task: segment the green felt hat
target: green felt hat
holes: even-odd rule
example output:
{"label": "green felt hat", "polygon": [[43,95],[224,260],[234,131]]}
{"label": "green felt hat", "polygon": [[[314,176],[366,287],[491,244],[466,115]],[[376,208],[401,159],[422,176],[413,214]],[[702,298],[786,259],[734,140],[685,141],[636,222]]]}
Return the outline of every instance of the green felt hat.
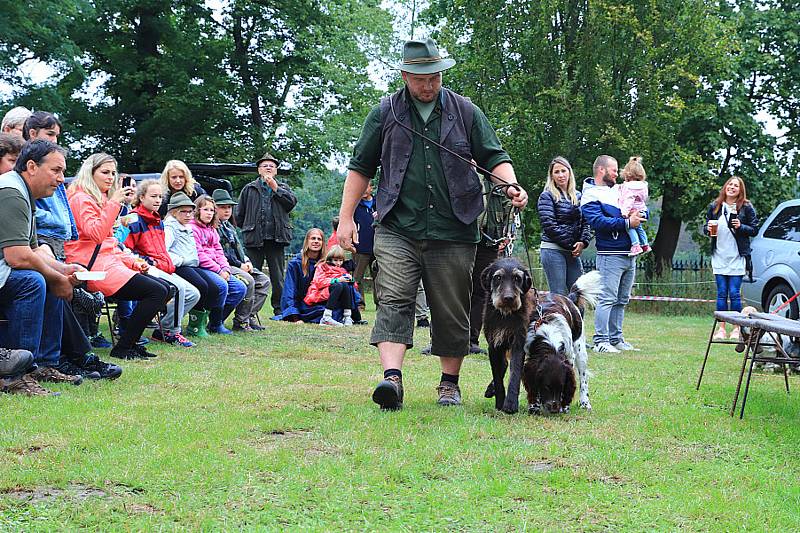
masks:
{"label": "green felt hat", "polygon": [[455,60],[448,58],[441,58],[437,45],[433,39],[428,38],[424,40],[409,40],[404,45],[402,63],[398,64],[397,68],[402,71],[414,74],[432,74],[446,70],[455,65]]}
{"label": "green felt hat", "polygon": [[228,205],[236,205],[239,203],[232,199],[232,198],[227,190],[219,188],[213,191],[212,197],[217,206]]}

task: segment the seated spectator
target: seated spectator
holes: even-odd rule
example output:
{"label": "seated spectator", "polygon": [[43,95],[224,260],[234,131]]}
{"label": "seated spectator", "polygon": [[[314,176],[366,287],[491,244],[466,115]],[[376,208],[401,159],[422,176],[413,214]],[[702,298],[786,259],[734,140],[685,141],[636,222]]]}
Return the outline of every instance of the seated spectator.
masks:
{"label": "seated spectator", "polygon": [[13,170],[17,159],[24,143],[23,139],[19,136],[14,135],[7,133],[0,133],[0,175]]}
{"label": "seated spectator", "polygon": [[246,291],[244,284],[231,274],[231,270],[220,244],[220,239],[216,229],[218,222],[215,203],[209,195],[202,195],[195,202],[195,215],[191,225],[194,235],[200,267],[217,275],[210,279],[217,283],[221,296],[221,305],[214,306],[210,310],[208,326],[208,333],[229,334],[233,332],[224,326],[224,321],[244,298]]}
{"label": "seated spectator", "polygon": [[146,327],[166,302],[169,294],[169,287],[156,278],[146,275],[149,268],[147,262],[121,250],[113,236],[112,230],[122,206],[122,201],[133,196],[135,191],[133,187],[115,188],[117,167],[116,160],[108,154],[99,153],[92,155],[84,161],[75,180],[68,189],[68,198],[73,212],[80,215],[75,219],[79,237],[78,241],[69,241],[65,247],[68,260],[86,265],[90,270],[105,271],[106,279],[87,282],[88,291],[100,291],[106,296],[139,302],[125,325],[118,341],[111,351],[112,356],[124,359],[147,358],[156,356],[136,343]]}
{"label": "seated spectator", "polygon": [[39,247],[35,234],[34,205],[35,200],[52,194],[64,180],[65,150],[50,141],[38,140],[24,145],[13,170],[0,175],[0,199],[6,219],[0,227],[0,310],[5,317],[13,317],[4,328],[0,328],[0,345],[32,352],[36,368],[30,373],[4,380],[3,387],[4,392],[32,395],[47,395],[51,393],[39,385],[38,381],[81,383],[82,378],[77,375],[65,375],[56,369],[60,362],[62,327],[64,300],[69,300],[78,281],[74,273],[82,268],[77,265],[68,265],[56,261],[46,248]]}
{"label": "seated spectator", "polygon": [[[346,259],[344,250],[339,245],[333,245],[328,251],[324,261],[316,265],[314,276],[303,301],[309,305],[324,303],[325,309],[320,321],[320,325],[341,326],[350,326],[354,324],[352,317],[352,310],[354,303],[355,282],[351,274],[342,266]],[[333,319],[333,311],[341,311],[343,318],[342,322]]]}
{"label": "seated spectator", "polygon": [[205,190],[195,181],[190,170],[183,161],[177,160],[170,160],[166,164],[161,176],[161,182],[163,193],[162,205],[159,209],[159,214],[162,219],[166,217],[168,204],[172,195],[177,192],[182,192],[193,202],[200,196],[206,194]]}
{"label": "seated spectator", "polygon": [[162,199],[162,187],[157,180],[146,180],[139,184],[133,204],[135,208],[133,212],[138,215],[138,219],[128,225],[129,233],[124,245],[151,265],[148,274],[168,282],[177,289],[177,295],[167,305],[167,313],[161,318],[160,329],[154,329],[153,339],[188,348],[195,344],[182,336],[181,319],[199,302],[200,296],[198,289],[175,273],[175,267],[166,249],[164,227],[158,212]]}
{"label": "seated spectator", "polygon": [[322,259],[326,253],[324,235],[320,228],[312,228],[306,233],[303,243],[301,253],[292,258],[287,265],[286,273],[281,301],[281,314],[274,319],[296,322],[318,323],[324,312],[324,305],[309,305],[305,303],[304,299],[313,278],[317,261]]}
{"label": "seated spectator", "polygon": [[168,214],[164,222],[165,234],[165,245],[168,253],[176,268],[176,273],[182,278],[190,282],[200,292],[200,299],[193,309],[189,314],[189,324],[187,328],[187,334],[201,338],[208,337],[207,328],[210,310],[212,308],[224,305],[225,296],[220,292],[221,279],[219,283],[214,279],[220,277],[207,270],[200,268],[197,248],[191,223],[194,217],[194,209],[195,205],[182,191],[172,195],[168,207]]}
{"label": "seated spectator", "polygon": [[239,238],[236,229],[230,221],[233,210],[233,206],[237,204],[225,189],[216,189],[213,194],[213,198],[216,204],[219,223],[217,230],[220,238],[220,243],[233,275],[240,279],[246,286],[246,293],[244,298],[234,311],[233,330],[265,330],[260,324],[257,316],[266,301],[271,283],[268,276],[253,267],[252,263],[245,253],[243,245]]}
{"label": "seated spectator", "polygon": [[31,116],[31,111],[24,107],[19,106],[11,109],[5,114],[0,125],[0,130],[2,133],[11,134],[23,138],[23,134],[24,124],[27,118]]}

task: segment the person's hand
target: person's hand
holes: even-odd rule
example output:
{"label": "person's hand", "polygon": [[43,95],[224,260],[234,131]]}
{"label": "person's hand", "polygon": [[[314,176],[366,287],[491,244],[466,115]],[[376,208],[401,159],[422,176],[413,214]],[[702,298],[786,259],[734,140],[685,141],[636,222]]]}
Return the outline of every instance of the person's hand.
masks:
{"label": "person's hand", "polygon": [[74,278],[74,274],[68,276],[61,275],[53,279],[48,279],[48,290],[52,292],[56,297],[67,301],[71,301],[73,296],[73,287],[75,286],[70,278]]}
{"label": "person's hand", "polygon": [[739,229],[741,226],[741,222],[738,218],[738,217],[731,220],[731,226],[735,229]]}
{"label": "person's hand", "polygon": [[575,257],[579,257],[585,247],[584,242],[580,241],[574,244],[572,251],[572,256]]}
{"label": "person's hand", "polygon": [[506,193],[508,197],[512,200],[512,206],[517,208],[522,209],[526,206],[528,201],[528,197],[527,193],[524,189],[517,185],[518,186],[510,186],[506,188]]}
{"label": "person's hand", "polygon": [[632,209],[629,214],[629,227],[634,228],[638,227],[641,223],[642,219],[638,211],[634,209]]}
{"label": "person's hand", "polygon": [[276,181],[275,177],[271,176],[267,176],[266,180],[266,184],[273,190],[273,192],[277,191],[278,185],[277,181]]}
{"label": "person's hand", "polygon": [[353,244],[353,235],[355,232],[355,225],[352,219],[346,220],[340,220],[337,232],[338,240],[338,244],[345,250],[355,253],[356,251],[355,247]]}
{"label": "person's hand", "polygon": [[136,259],[133,263],[133,270],[137,270],[141,273],[145,273],[149,270],[149,266],[147,262],[142,259]]}
{"label": "person's hand", "polygon": [[135,194],[135,188],[131,186],[123,187],[118,189],[111,195],[110,200],[119,203],[129,203],[133,198]]}
{"label": "person's hand", "polygon": [[246,262],[242,264],[240,268],[245,272],[248,273],[252,272],[253,268],[252,264],[250,262]]}
{"label": "person's hand", "polygon": [[[711,226],[712,228],[712,224],[713,225],[711,220],[709,220],[707,224],[707,231],[709,234],[710,235],[712,231]],[[716,223],[716,221],[713,222]]]}
{"label": "person's hand", "polygon": [[230,277],[230,272],[226,270],[222,270],[219,275],[226,281],[229,281]]}

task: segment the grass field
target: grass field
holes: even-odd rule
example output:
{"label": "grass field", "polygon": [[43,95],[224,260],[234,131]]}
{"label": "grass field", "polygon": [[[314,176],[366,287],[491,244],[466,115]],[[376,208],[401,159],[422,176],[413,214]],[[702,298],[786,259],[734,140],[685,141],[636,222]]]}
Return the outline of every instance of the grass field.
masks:
{"label": "grass field", "polygon": [[727,416],[741,359],[730,347],[715,347],[701,391],[694,389],[711,320],[704,318],[629,314],[626,321],[627,338],[643,351],[620,355],[590,354],[592,413],[577,410],[555,417],[497,414],[482,392],[491,375],[485,356],[469,356],[462,371],[463,407],[442,409],[435,405],[439,361],[419,354],[428,332],[420,329],[404,370],[405,409],[397,413],[381,413],[370,400],[371,390],[381,375],[374,349],[366,345],[370,327],[341,330],[270,322],[266,332],[213,339],[192,350],[160,349],[157,361],[127,363],[119,381],[54,387],[63,393],[57,398],[0,397],[0,530],[329,530],[488,531],[711,530],[800,531],[800,379],[791,377],[792,393],[786,396],[779,376],[757,375],[754,380],[744,420]]}

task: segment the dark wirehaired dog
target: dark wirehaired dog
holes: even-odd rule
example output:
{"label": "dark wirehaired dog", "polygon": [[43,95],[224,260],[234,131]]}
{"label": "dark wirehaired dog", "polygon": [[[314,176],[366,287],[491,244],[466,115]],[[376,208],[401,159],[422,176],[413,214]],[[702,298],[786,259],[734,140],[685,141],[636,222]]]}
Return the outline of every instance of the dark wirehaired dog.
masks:
{"label": "dark wirehaired dog", "polygon": [[[601,289],[600,274],[596,271],[581,276],[573,286],[568,297],[554,294],[545,295],[537,303],[535,294],[531,290],[531,276],[519,261],[509,258],[496,259],[482,274],[482,283],[489,293],[484,310],[484,333],[489,345],[489,355],[493,379],[487,388],[485,397],[495,397],[495,408],[508,413],[518,412],[520,380],[528,392],[529,412],[540,412],[542,404],[547,412],[561,412],[566,410],[573,399],[576,387],[573,365],[577,364],[580,382],[580,405],[591,410],[588,395],[588,355],[586,351],[581,310],[586,304],[595,305]],[[506,357],[507,352],[510,356],[511,369],[507,393],[503,383],[508,364]]]}

